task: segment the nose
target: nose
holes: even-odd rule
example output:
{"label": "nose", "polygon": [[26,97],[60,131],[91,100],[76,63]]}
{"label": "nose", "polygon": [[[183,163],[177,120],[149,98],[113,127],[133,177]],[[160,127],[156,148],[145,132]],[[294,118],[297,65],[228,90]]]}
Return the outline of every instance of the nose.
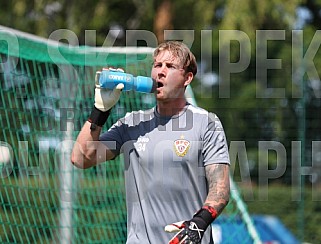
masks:
{"label": "nose", "polygon": [[167,68],[165,64],[162,64],[161,68],[160,66],[158,72],[158,77],[160,78],[161,77],[165,77],[166,75]]}

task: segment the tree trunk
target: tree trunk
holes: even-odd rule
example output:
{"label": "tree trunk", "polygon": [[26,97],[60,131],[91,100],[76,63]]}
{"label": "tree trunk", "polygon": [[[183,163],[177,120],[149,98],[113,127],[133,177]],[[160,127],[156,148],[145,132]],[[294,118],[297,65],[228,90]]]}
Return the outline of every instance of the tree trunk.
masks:
{"label": "tree trunk", "polygon": [[173,29],[172,18],[172,4],[170,0],[163,0],[162,2],[157,9],[156,12],[154,20],[154,32],[156,36],[159,43],[163,42],[164,40],[164,30],[166,30]]}

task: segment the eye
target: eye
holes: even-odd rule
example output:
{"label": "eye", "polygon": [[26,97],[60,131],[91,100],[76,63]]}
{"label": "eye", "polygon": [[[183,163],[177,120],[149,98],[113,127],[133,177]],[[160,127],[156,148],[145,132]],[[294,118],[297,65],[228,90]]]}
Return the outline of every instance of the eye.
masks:
{"label": "eye", "polygon": [[179,68],[175,65],[170,63],[166,65],[168,66],[167,67],[170,69],[177,69]]}
{"label": "eye", "polygon": [[154,63],[153,67],[154,65],[154,68],[158,68],[162,66],[162,64],[160,63]]}

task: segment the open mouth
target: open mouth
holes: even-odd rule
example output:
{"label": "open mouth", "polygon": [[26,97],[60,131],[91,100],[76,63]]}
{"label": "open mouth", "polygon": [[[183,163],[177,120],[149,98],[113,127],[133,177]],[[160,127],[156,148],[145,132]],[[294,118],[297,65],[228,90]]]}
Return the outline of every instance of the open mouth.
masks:
{"label": "open mouth", "polygon": [[164,86],[165,85],[161,82],[157,81],[157,88],[160,88]]}

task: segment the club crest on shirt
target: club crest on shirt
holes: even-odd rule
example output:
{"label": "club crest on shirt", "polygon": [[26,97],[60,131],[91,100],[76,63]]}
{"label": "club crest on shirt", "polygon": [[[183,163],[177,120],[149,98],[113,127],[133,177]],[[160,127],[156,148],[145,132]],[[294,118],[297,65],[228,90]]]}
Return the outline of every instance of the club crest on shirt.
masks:
{"label": "club crest on shirt", "polygon": [[190,146],[190,142],[187,140],[183,138],[185,137],[181,136],[181,138],[174,141],[174,147],[176,155],[181,157],[185,156],[188,151]]}

